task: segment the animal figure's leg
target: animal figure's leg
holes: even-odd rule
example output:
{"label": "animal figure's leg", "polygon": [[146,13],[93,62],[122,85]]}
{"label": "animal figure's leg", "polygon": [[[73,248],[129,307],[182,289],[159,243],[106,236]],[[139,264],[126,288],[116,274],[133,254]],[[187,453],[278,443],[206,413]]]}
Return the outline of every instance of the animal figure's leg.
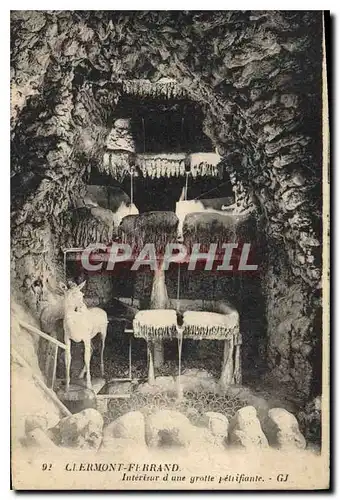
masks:
{"label": "animal figure's leg", "polygon": [[101,347],[101,375],[104,379],[104,355],[105,343],[107,331],[106,326],[105,328],[101,333],[102,346]]}
{"label": "animal figure's leg", "polygon": [[91,352],[91,340],[87,340],[89,341],[84,341],[84,360],[86,372],[86,385],[88,389],[92,389],[91,376],[90,370]]}
{"label": "animal figure's leg", "polygon": [[71,342],[69,338],[65,338],[66,349],[65,350],[65,357],[66,377],[66,389],[67,393],[69,390],[70,380],[70,376],[71,356]]}
{"label": "animal figure's leg", "polygon": [[80,373],[78,378],[80,379],[84,378],[86,371],[86,367],[84,363],[84,366]]}
{"label": "animal figure's leg", "polygon": [[[86,366],[84,362],[84,365],[78,377],[80,379],[84,378],[84,377],[86,373]],[[91,355],[93,350],[92,346],[92,342],[91,344]]]}

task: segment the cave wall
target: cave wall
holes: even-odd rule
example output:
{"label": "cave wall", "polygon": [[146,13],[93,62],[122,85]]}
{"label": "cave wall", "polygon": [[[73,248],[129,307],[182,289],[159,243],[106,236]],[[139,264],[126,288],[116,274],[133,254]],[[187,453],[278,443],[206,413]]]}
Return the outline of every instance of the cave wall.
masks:
{"label": "cave wall", "polygon": [[[33,263],[43,255],[50,272],[58,273],[55,264],[71,211],[89,176],[90,171],[101,160],[115,108],[124,89],[124,81],[147,78],[152,84],[165,77],[173,79],[187,97],[201,104],[204,115],[204,131],[218,148],[228,173],[233,177],[239,192],[257,206],[259,222],[266,234],[266,264],[263,268],[263,286],[266,298],[268,338],[267,358],[271,377],[278,382],[289,382],[290,389],[308,396],[315,381],[315,350],[322,333],[316,326],[320,307],[321,255],[321,128],[320,120],[322,15],[318,12],[291,11],[154,12],[57,11],[15,11],[11,13],[12,155],[12,241],[17,254],[13,265],[21,270],[12,274],[15,286],[24,287],[23,277],[28,273],[30,282],[40,275]],[[49,249],[46,254],[40,253],[45,241]]]}

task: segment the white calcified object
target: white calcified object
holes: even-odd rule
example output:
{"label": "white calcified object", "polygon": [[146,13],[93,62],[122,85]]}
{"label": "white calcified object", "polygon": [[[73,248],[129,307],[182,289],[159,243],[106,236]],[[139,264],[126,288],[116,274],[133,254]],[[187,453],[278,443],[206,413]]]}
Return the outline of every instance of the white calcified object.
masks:
{"label": "white calcified object", "polygon": [[153,310],[146,310],[138,311],[133,321],[140,324],[138,325],[147,326],[164,327],[178,324],[177,323],[176,314],[175,310],[163,309],[157,309]]}
{"label": "white calcified object", "polygon": [[200,200],[184,200],[184,195],[185,189],[183,188],[180,199],[176,204],[176,215],[179,219],[178,230],[178,237],[183,239],[183,226],[185,218],[188,214],[197,213],[211,213],[218,214],[224,216],[237,215],[244,214],[252,210],[245,210],[241,207],[239,207],[235,204],[229,205],[230,206],[221,205],[221,210],[217,210],[210,207],[205,206]]}
{"label": "white calcified object", "polygon": [[239,331],[239,317],[237,311],[234,311],[227,315],[212,312],[192,311],[185,311],[183,318],[184,337],[196,338],[225,339],[230,336],[234,337]]}
{"label": "white calcified object", "polygon": [[[183,226],[185,218],[188,214],[195,213],[204,213],[202,212],[210,213],[214,213],[223,215],[230,214],[230,210],[227,211],[223,210],[216,210],[209,207],[205,207],[203,203],[199,200],[181,200],[176,203],[176,215],[179,219],[178,230],[178,237],[181,238],[183,237]],[[181,198],[183,196],[183,189]]]}
{"label": "white calcified object", "polygon": [[186,160],[190,166],[190,170],[193,177],[196,177],[197,175],[206,176],[204,175],[215,176],[222,176],[222,166],[219,165],[221,161],[221,156],[217,153],[209,153],[201,152],[199,153],[193,153],[188,156]]}
{"label": "white calcified object", "polygon": [[177,324],[177,318],[175,310],[163,309],[149,310],[139,311],[136,315],[133,322],[134,333],[136,337],[149,338],[173,338],[183,334],[185,337],[194,338],[226,339],[231,336],[239,336],[239,317],[236,309],[227,315],[218,313],[195,311],[185,311],[183,321],[183,327],[179,328]]}
{"label": "white calcified object", "polygon": [[212,326],[218,326],[230,328],[236,326],[238,322],[239,317],[237,311],[234,311],[226,315],[218,313],[203,311],[185,311],[183,317],[184,325],[203,326],[201,327]]}
{"label": "white calcified object", "polygon": [[129,215],[139,215],[139,211],[135,204],[133,203],[129,204],[129,205],[124,202],[122,202],[119,207],[115,213],[113,213],[113,219],[114,227],[118,227],[120,224],[123,218]]}
{"label": "white calcified object", "polygon": [[169,78],[162,78],[156,82],[152,82],[146,79],[138,80],[128,80],[123,82],[123,92],[129,95],[139,96],[143,97],[147,96],[154,97],[164,97],[170,98],[181,97],[185,96],[187,92],[186,88],[180,86],[173,80]]}
{"label": "white calcified object", "polygon": [[78,286],[75,286],[65,292],[64,307],[64,338],[66,346],[65,352],[66,370],[66,391],[69,391],[70,377],[71,355],[71,340],[78,342],[84,341],[84,367],[80,375],[80,379],[86,374],[86,383],[89,390],[92,386],[90,369],[91,351],[91,341],[99,332],[102,338],[101,359],[101,372],[104,377],[104,365],[103,358],[108,321],[106,312],[98,307],[88,308],[85,303],[83,297],[82,289],[86,282],[85,281]]}
{"label": "white calcified object", "polygon": [[217,166],[217,164],[221,161],[221,157],[219,154],[215,153],[208,153],[202,152],[200,153],[193,153],[189,155],[190,166],[193,167],[198,167],[203,163],[207,165]]}
{"label": "white calcified object", "polygon": [[115,213],[111,210],[99,206],[94,202],[91,206],[89,203],[85,206],[88,206],[93,216],[95,217],[108,227],[110,233],[112,233],[113,228],[119,226],[123,218],[129,215],[138,215],[139,211],[135,204],[131,204],[129,205],[123,201],[122,201],[119,207]]}
{"label": "white calcified object", "polygon": [[175,310],[161,309],[156,310],[145,310],[137,312],[137,313],[133,321],[133,327],[135,336],[145,338],[159,337],[160,338],[177,336],[177,318]]}
{"label": "white calcified object", "polygon": [[90,209],[92,215],[99,220],[105,225],[109,228],[109,232],[112,233],[114,222],[114,215],[115,215],[111,210],[107,209],[97,206],[92,206]]}

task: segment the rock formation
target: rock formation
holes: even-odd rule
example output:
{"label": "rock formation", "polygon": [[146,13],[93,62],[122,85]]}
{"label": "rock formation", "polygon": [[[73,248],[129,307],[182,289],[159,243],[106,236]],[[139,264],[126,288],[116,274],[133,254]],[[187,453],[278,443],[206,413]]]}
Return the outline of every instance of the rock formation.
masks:
{"label": "rock formation", "polygon": [[161,95],[168,98],[183,96],[200,104],[204,114],[204,131],[218,148],[225,169],[233,180],[237,203],[256,205],[258,223],[263,233],[261,239],[263,259],[262,282],[265,297],[267,326],[267,346],[265,354],[269,379],[286,384],[291,391],[307,398],[317,393],[321,350],[321,170],[321,44],[322,24],[321,13],[297,11],[146,12],[82,11],[12,11],[11,68],[12,98],[11,121],[12,240],[13,244],[12,279],[16,289],[21,289],[33,309],[37,309],[37,292],[31,284],[57,274],[66,233],[68,246],[106,238],[104,229],[88,210],[81,214],[77,208],[77,200],[84,195],[90,170],[102,162],[115,108],[122,95]]}

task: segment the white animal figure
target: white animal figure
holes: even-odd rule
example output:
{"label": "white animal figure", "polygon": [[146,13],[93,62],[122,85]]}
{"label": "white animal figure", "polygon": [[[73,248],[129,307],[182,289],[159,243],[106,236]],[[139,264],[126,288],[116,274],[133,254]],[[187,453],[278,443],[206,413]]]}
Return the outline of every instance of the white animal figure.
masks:
{"label": "white animal figure", "polygon": [[237,208],[236,203],[228,206],[222,205],[221,210],[217,210],[206,206],[199,200],[185,200],[185,188],[183,188],[180,198],[178,202],[176,202],[176,215],[179,219],[178,230],[178,239],[183,239],[183,226],[186,215],[193,213],[214,213],[222,215],[229,215],[237,212]]}
{"label": "white animal figure", "polygon": [[98,307],[88,308],[84,302],[82,290],[86,281],[77,286],[74,286],[65,292],[64,309],[64,340],[67,347],[65,351],[66,371],[66,391],[69,391],[70,377],[71,355],[71,340],[78,342],[84,341],[84,367],[79,378],[83,378],[86,372],[86,382],[87,388],[91,389],[92,387],[90,368],[91,354],[91,339],[100,333],[102,339],[101,358],[101,373],[104,377],[104,363],[103,359],[108,320],[106,312]]}

